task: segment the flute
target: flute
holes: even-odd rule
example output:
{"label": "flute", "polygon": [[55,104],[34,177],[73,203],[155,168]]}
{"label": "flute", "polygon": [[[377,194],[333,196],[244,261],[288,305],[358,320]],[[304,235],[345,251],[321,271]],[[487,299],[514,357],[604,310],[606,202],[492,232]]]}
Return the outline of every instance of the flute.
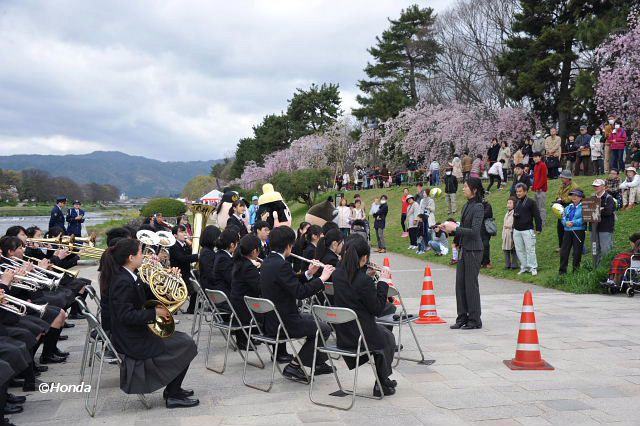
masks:
{"label": "flute", "polygon": [[374,263],[371,262],[366,264],[366,267],[373,270],[380,272],[388,271],[391,269],[385,266],[380,266]]}
{"label": "flute", "polygon": [[313,259],[308,259],[304,257],[291,253],[290,256],[306,262],[312,264],[312,265],[324,268],[326,265],[317,260]]}

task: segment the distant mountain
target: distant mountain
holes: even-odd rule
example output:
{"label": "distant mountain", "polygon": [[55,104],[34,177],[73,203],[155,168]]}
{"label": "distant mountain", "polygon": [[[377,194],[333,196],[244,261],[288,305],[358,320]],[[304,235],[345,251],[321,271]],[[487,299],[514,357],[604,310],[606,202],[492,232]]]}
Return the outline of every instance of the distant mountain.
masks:
{"label": "distant mountain", "polygon": [[180,193],[187,182],[192,178],[198,175],[209,174],[212,165],[222,160],[196,161],[173,161],[165,162],[138,156],[132,156],[116,151],[98,151],[87,154],[77,155],[22,155],[0,156],[0,169],[24,170],[32,168],[44,170],[55,176],[64,176],[75,179],[82,183],[96,182],[102,184],[112,184],[130,196],[166,196]]}

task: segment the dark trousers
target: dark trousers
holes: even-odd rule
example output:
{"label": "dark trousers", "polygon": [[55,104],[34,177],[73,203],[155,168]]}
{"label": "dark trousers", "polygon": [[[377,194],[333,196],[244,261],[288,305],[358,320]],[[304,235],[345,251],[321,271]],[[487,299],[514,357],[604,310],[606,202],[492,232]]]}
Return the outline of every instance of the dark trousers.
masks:
{"label": "dark trousers", "polygon": [[405,219],[406,221],[406,213],[402,213],[401,216],[401,225],[403,232],[406,232]]}
{"label": "dark trousers", "polygon": [[481,266],[485,266],[490,264],[491,262],[490,249],[490,236],[488,236],[482,235],[483,248]]}
{"label": "dark trousers", "polygon": [[592,160],[593,170],[594,175],[600,175],[604,173],[604,163],[602,157],[598,159]]}
{"label": "dark trousers", "polygon": [[561,219],[558,219],[556,229],[557,227],[558,247],[560,248],[562,247],[564,234],[564,226],[562,223]]}
{"label": "dark trousers", "polygon": [[188,371],[188,366],[172,380],[166,387],[166,392],[169,397],[172,397],[177,395],[181,388],[182,383]]}
{"label": "dark trousers", "polygon": [[465,323],[476,324],[481,324],[481,308],[478,278],[482,256],[482,251],[467,251],[462,249],[456,268],[456,292],[457,316],[456,323],[461,324]]}
{"label": "dark trousers", "polygon": [[469,177],[470,177],[470,172],[463,172],[463,183],[468,181]]}
{"label": "dark trousers", "polygon": [[574,271],[579,268],[583,252],[583,248],[585,241],[586,232],[583,230],[581,231],[565,231],[560,252],[560,273],[566,273],[568,265],[570,251],[573,250],[573,269]]}
{"label": "dark trousers", "polygon": [[501,185],[501,179],[499,175],[489,174],[489,176],[490,182],[488,188],[487,186],[487,191],[489,191],[493,185],[494,182],[497,182],[497,188],[499,189]]}
{"label": "dark trousers", "polygon": [[623,159],[624,149],[620,149],[616,150],[612,149],[610,151],[611,155],[610,160],[610,168],[618,170],[620,172],[624,171],[624,161]]}
{"label": "dark trousers", "polygon": [[[301,314],[301,318],[295,326],[295,330],[288,326],[287,327],[291,338],[299,338],[306,337],[305,341],[298,353],[299,357],[305,367],[312,367],[315,340],[315,336],[317,329],[315,322],[310,314]],[[326,340],[331,334],[331,330],[330,326],[324,323],[320,323],[321,332]],[[326,362],[328,358],[326,354],[318,352],[316,358],[316,366]],[[281,333],[281,338],[285,338],[284,333]]]}
{"label": "dark trousers", "polygon": [[583,173],[586,177],[590,174],[589,172],[590,156],[582,156],[578,155],[576,161],[574,173],[575,177],[580,175],[580,165],[582,164],[584,169]]}
{"label": "dark trousers", "polygon": [[519,268],[519,264],[517,256],[515,249],[510,249],[512,250],[503,250],[505,258],[505,268],[510,269],[515,269]]}
{"label": "dark trousers", "polygon": [[413,227],[408,229],[409,237],[410,241],[410,245],[415,246],[417,246],[418,229],[417,227]]}

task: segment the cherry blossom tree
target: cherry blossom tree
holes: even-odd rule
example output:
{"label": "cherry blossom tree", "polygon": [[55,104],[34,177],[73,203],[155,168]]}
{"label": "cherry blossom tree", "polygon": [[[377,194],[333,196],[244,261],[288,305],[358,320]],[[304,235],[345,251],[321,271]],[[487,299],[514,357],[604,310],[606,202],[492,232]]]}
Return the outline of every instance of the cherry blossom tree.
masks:
{"label": "cherry blossom tree", "polygon": [[640,127],[640,10],[636,8],[628,17],[628,31],[613,35],[596,50],[596,58],[601,66],[595,92],[598,109],[602,112],[608,114],[614,114],[621,117],[628,127],[636,128]]}

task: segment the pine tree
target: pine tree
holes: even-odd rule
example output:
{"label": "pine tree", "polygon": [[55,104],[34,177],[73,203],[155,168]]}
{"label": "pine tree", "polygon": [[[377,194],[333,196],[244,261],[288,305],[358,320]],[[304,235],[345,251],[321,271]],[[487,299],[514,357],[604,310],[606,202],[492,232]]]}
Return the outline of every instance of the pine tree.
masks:
{"label": "pine tree", "polygon": [[433,67],[439,49],[433,35],[435,18],[432,8],[421,8],[416,4],[402,11],[399,20],[390,20],[390,28],[384,31],[381,37],[376,37],[377,45],[367,49],[374,59],[374,63],[368,63],[364,70],[369,79],[359,81],[358,87],[365,95],[358,95],[357,100],[361,107],[353,110],[353,114],[360,119],[367,117],[376,117],[383,120],[397,115],[400,110],[407,106],[414,105],[418,102],[418,88],[420,79],[425,78],[425,73]]}
{"label": "pine tree", "polygon": [[599,1],[577,0],[520,0],[521,11],[515,17],[513,36],[507,41],[508,51],[498,59],[499,72],[508,79],[507,95],[516,101],[527,101],[545,122],[559,123],[559,134],[565,136],[571,127],[575,127],[584,113],[593,121],[596,110],[593,103],[593,88],[596,70],[592,58],[593,49],[611,32],[623,26],[629,2],[622,0],[603,0]]}

